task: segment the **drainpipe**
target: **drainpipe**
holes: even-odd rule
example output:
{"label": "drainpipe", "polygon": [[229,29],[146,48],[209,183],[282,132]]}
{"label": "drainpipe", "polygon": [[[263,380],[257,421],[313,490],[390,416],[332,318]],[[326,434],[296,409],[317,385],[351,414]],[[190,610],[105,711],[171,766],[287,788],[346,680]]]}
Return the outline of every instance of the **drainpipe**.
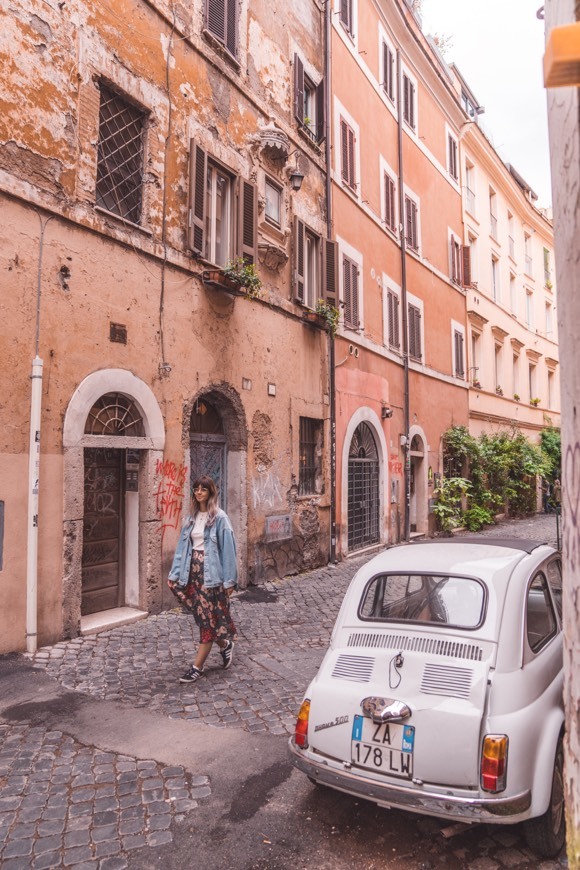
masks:
{"label": "drainpipe", "polygon": [[[331,90],[330,82],[331,74],[331,24],[332,4],[327,0],[325,7],[324,38],[325,115],[325,150],[326,172],[326,210],[327,238],[332,239],[332,194],[331,161]],[[336,563],[336,451],[336,413],[335,390],[335,345],[333,336],[329,332],[328,337],[330,436],[330,562]]]}
{"label": "drainpipe", "polygon": [[29,444],[28,494],[27,547],[26,604],[26,648],[28,653],[33,654],[37,651],[37,591],[38,569],[38,530],[39,496],[40,443],[43,362],[39,355],[41,276],[44,238],[45,228],[52,219],[52,215],[44,222],[39,214],[40,228],[37,282],[36,324],[35,343],[35,356],[32,362],[31,381],[31,400]]}
{"label": "drainpipe", "polygon": [[410,427],[409,392],[408,320],[406,272],[406,247],[403,168],[403,113],[401,79],[401,64],[400,51],[397,49],[396,58],[398,121],[398,174],[401,260],[401,290],[403,354],[404,394],[403,400],[404,420],[404,434],[405,442],[403,448],[405,452],[404,471],[404,486],[405,492],[404,515],[404,541],[410,541],[410,455],[409,432]]}

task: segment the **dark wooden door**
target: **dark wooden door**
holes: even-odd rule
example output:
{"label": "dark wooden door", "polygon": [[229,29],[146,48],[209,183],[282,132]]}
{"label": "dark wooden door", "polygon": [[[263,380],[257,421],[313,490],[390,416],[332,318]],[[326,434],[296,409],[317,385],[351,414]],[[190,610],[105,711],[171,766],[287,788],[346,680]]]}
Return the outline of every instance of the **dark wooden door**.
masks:
{"label": "dark wooden door", "polygon": [[123,483],[125,451],[111,448],[85,448],[84,453],[84,512],[82,566],[82,591],[81,614],[85,615],[118,607],[122,602],[123,558],[123,510],[124,496]]}

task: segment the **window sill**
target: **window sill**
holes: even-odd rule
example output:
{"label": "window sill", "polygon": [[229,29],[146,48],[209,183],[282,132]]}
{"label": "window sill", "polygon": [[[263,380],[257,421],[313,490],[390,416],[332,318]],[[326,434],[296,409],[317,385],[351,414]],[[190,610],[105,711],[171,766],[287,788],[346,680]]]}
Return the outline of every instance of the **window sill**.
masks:
{"label": "window sill", "polygon": [[298,124],[298,132],[302,139],[303,139],[319,154],[321,154],[321,143],[323,140],[318,140],[309,130],[305,125]]}
{"label": "window sill", "polygon": [[241,71],[241,65],[239,61],[211,31],[204,27],[202,30],[202,35],[205,40],[220,56],[226,62],[238,73]]}
{"label": "window sill", "polygon": [[106,218],[110,218],[120,225],[127,229],[136,230],[151,238],[153,235],[152,231],[141,225],[128,220],[98,205],[94,205],[94,211],[101,216]]}

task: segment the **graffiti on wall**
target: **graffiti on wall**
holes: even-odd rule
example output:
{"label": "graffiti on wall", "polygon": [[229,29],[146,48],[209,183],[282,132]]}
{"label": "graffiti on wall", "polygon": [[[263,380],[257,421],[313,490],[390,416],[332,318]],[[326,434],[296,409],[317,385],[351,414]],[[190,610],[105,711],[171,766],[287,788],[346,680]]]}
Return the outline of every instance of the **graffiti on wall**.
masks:
{"label": "graffiti on wall", "polygon": [[569,564],[570,574],[574,575],[579,565],[580,552],[580,443],[576,442],[574,446],[568,446],[564,463],[564,478],[562,491],[564,495],[564,523],[563,530],[564,544],[563,549]]}
{"label": "graffiti on wall", "polygon": [[187,475],[187,466],[182,463],[177,465],[173,462],[168,460],[157,460],[156,467],[156,473],[160,478],[155,494],[157,512],[161,520],[161,534],[162,544],[166,529],[178,528],[182,512],[184,496],[184,488]]}
{"label": "graffiti on wall", "polygon": [[283,505],[285,501],[280,480],[274,469],[270,468],[260,472],[253,477],[252,484],[252,497],[254,510],[271,510]]}

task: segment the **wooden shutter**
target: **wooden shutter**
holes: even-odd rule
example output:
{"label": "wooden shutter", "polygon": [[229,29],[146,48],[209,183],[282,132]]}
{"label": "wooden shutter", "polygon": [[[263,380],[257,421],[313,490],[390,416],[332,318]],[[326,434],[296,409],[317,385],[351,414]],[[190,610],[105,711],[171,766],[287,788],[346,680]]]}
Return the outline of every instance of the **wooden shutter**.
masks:
{"label": "wooden shutter", "polygon": [[357,264],[353,262],[351,265],[351,282],[352,286],[351,290],[352,298],[352,323],[353,327],[358,329],[360,325],[359,306],[359,292],[358,283],[359,273]]}
{"label": "wooden shutter", "polygon": [[412,249],[416,250],[418,246],[417,221],[417,209],[416,205],[409,197],[405,197],[405,209],[406,239],[407,243]]}
{"label": "wooden shutter", "polygon": [[356,187],[355,172],[355,134],[351,127],[341,117],[341,172],[342,178],[345,184],[353,189]]}
{"label": "wooden shutter", "polygon": [[421,321],[421,314],[419,309],[415,306],[409,304],[408,309],[409,351],[409,355],[414,358],[420,360],[422,356],[421,345],[421,331],[420,327]]}
{"label": "wooden shutter", "polygon": [[226,32],[226,4],[229,0],[206,0],[206,23],[207,29],[223,43],[225,44]]}
{"label": "wooden shutter", "polygon": [[463,378],[464,376],[464,338],[462,333],[458,331],[454,331],[455,349],[455,373],[456,377]]}
{"label": "wooden shutter", "polygon": [[300,125],[304,125],[304,65],[298,54],[294,54],[294,106],[295,116]]}
{"label": "wooden shutter", "polygon": [[459,277],[457,273],[457,243],[453,234],[452,234],[450,238],[450,246],[451,268],[451,280],[455,283],[459,283]]}
{"label": "wooden shutter", "polygon": [[394,78],[393,74],[394,62],[394,57],[392,51],[384,41],[383,44],[383,87],[388,97],[393,101],[394,99]]}
{"label": "wooden shutter", "polygon": [[399,326],[399,300],[397,295],[391,291],[388,291],[388,342],[390,346],[398,349],[400,347]]}
{"label": "wooden shutter", "polygon": [[255,263],[257,258],[257,186],[241,178],[238,193],[238,253],[246,262]]}
{"label": "wooden shutter", "polygon": [[414,129],[415,128],[414,115],[414,86],[408,76],[404,75],[403,80],[404,113],[404,118],[410,127]]}
{"label": "wooden shutter", "polygon": [[348,126],[342,118],[340,122],[341,140],[341,171],[342,179],[347,185],[349,182],[348,169],[349,165],[348,158]]}
{"label": "wooden shutter", "polygon": [[207,153],[191,139],[190,143],[189,166],[189,195],[188,246],[196,256],[205,256],[205,219],[207,172]]}
{"label": "wooden shutter", "polygon": [[325,139],[326,135],[326,122],[325,87],[325,82],[323,78],[316,88],[316,92],[315,96],[316,102],[316,138],[319,143]]}
{"label": "wooden shutter", "polygon": [[471,287],[471,268],[470,245],[463,245],[461,248],[462,270],[462,283],[463,287]]}
{"label": "wooden shutter", "polygon": [[352,290],[350,261],[345,257],[343,257],[343,289],[344,315],[345,323],[349,326],[353,326],[352,317]]}
{"label": "wooden shutter", "polygon": [[391,177],[385,172],[385,223],[391,230],[395,231],[396,222],[395,215],[395,186]]}
{"label": "wooden shutter", "polygon": [[324,300],[335,307],[337,307],[338,291],[338,245],[336,241],[325,239],[323,242],[323,279],[322,292]]}
{"label": "wooden shutter", "polygon": [[305,262],[304,260],[305,254],[305,223],[295,216],[294,221],[294,242],[293,246],[294,256],[294,290],[295,300],[304,305]]}
{"label": "wooden shutter", "polygon": [[225,43],[226,47],[231,54],[235,56],[237,52],[237,4],[238,0],[225,0],[227,9],[226,10],[226,39]]}

